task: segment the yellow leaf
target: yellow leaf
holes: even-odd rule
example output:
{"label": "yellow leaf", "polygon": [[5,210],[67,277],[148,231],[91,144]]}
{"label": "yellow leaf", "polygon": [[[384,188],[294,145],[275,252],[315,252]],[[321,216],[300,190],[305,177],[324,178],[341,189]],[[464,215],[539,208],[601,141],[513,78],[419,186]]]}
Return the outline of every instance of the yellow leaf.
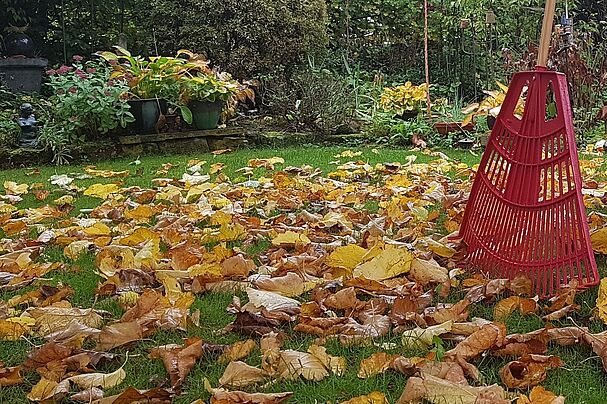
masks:
{"label": "yellow leaf", "polygon": [[154,240],[148,240],[144,245],[142,249],[138,251],[134,258],[134,263],[136,268],[145,268],[156,269],[159,258],[160,251],[158,243]]}
{"label": "yellow leaf", "polygon": [[188,269],[189,276],[192,277],[202,275],[221,276],[221,266],[216,263],[205,263],[201,264],[196,264],[192,266]]}
{"label": "yellow leaf", "polygon": [[103,199],[107,199],[111,194],[118,193],[121,189],[115,184],[94,184],[89,187],[84,191],[84,195],[89,196],[95,197]]}
{"label": "yellow leaf", "polygon": [[139,220],[152,218],[151,217],[155,214],[155,210],[151,207],[146,205],[138,205],[135,209],[129,210],[125,210],[124,215],[126,218]]}
{"label": "yellow leaf", "polygon": [[327,265],[331,267],[338,268],[344,268],[352,270],[360,263],[367,252],[367,250],[355,244],[350,245],[337,247],[329,256],[326,261]]}
{"label": "yellow leaf", "polygon": [[216,163],[211,165],[209,170],[209,174],[215,174],[222,170],[225,166],[225,164],[223,163]]}
{"label": "yellow leaf", "polygon": [[118,385],[125,379],[126,373],[122,367],[114,372],[108,374],[100,373],[90,373],[73,376],[65,380],[73,382],[83,389],[87,389],[93,387],[98,387],[103,389],[107,389]]}
{"label": "yellow leaf", "polygon": [[294,380],[300,377],[300,376],[307,380],[319,381],[330,375],[329,373],[319,358],[309,353],[302,352],[291,350],[286,350],[279,353],[278,370],[280,377],[290,380]]}
{"label": "yellow leaf", "polygon": [[54,204],[62,206],[63,205],[71,205],[74,203],[75,199],[73,196],[69,195],[65,195],[63,196],[58,198],[54,200]]}
{"label": "yellow leaf", "polygon": [[119,172],[108,170],[101,170],[95,169],[95,166],[88,166],[84,168],[84,170],[87,174],[94,176],[106,178],[117,177],[126,177],[130,175],[130,171],[119,171]]}
{"label": "yellow leaf", "polygon": [[18,322],[10,321],[11,319],[6,320],[0,320],[0,340],[5,341],[16,341],[20,339],[24,335],[28,332],[28,328],[22,324]]}
{"label": "yellow leaf", "polygon": [[607,227],[605,227],[595,232],[591,235],[591,239],[593,250],[598,253],[607,254]]}
{"label": "yellow leaf", "polygon": [[367,395],[359,396],[346,401],[341,402],[340,404],[389,404],[389,402],[383,393],[375,391]]}
{"label": "yellow leaf", "polygon": [[26,184],[17,184],[16,182],[10,181],[5,181],[3,185],[6,191],[6,194],[11,195],[20,195],[27,194],[28,192],[29,186]]}
{"label": "yellow leaf", "polygon": [[272,240],[272,244],[276,246],[286,245],[290,246],[294,246],[296,244],[302,244],[306,245],[311,243],[311,241],[306,235],[293,232],[294,231],[287,231],[287,232],[279,234]]}
{"label": "yellow leaf", "polygon": [[118,244],[129,246],[136,246],[147,241],[152,240],[158,245],[160,241],[160,235],[157,233],[144,227],[140,227],[135,229],[132,233],[127,236],[120,239]]}
{"label": "yellow leaf", "polygon": [[6,213],[10,213],[16,211],[17,209],[16,207],[10,204],[7,204],[3,202],[1,202],[0,205],[0,214]]}
{"label": "yellow leaf", "polygon": [[163,284],[165,291],[165,296],[169,298],[169,300],[174,301],[178,299],[183,293],[180,285],[176,278],[172,276],[168,271],[156,271],[155,274],[157,279]]}
{"label": "yellow leaf", "polygon": [[55,381],[47,379],[43,377],[37,384],[33,386],[32,390],[27,394],[27,398],[31,401],[38,402],[52,403],[59,402],[69,393],[69,381],[65,380],[59,383]]}
{"label": "yellow leaf", "polygon": [[84,231],[87,235],[94,236],[107,236],[111,235],[111,229],[105,224],[101,222],[97,222],[92,226],[85,228]]}
{"label": "yellow leaf", "polygon": [[387,245],[385,249],[374,258],[356,267],[353,272],[354,277],[364,277],[367,279],[379,281],[392,278],[404,273],[409,272],[413,260],[413,256],[406,248]]}
{"label": "yellow leaf", "polygon": [[257,345],[255,341],[250,339],[243,341],[238,341],[228,347],[219,358],[218,362],[223,364],[231,362],[240,360],[248,356],[255,349]]}
{"label": "yellow leaf", "polygon": [[66,329],[73,322],[78,322],[89,327],[94,328],[99,327],[103,321],[102,317],[92,309],[86,309],[66,307],[59,307],[51,306],[49,307],[41,307],[33,309],[28,313],[36,320],[36,330],[40,336],[45,336],[54,332]]}
{"label": "yellow leaf", "polygon": [[363,379],[378,375],[383,373],[390,368],[393,362],[397,358],[401,355],[395,354],[390,355],[385,352],[376,352],[369,357],[362,360],[360,364],[358,375],[359,378]]}
{"label": "yellow leaf", "polygon": [[499,81],[496,81],[497,84],[500,89],[505,93],[507,93],[509,89],[508,86],[505,85]]}
{"label": "yellow leaf", "polygon": [[597,314],[600,319],[607,325],[607,278],[602,278],[600,284],[598,294],[596,302],[596,307],[598,312]]}
{"label": "yellow leaf", "polygon": [[85,240],[77,240],[72,242],[64,248],[64,255],[68,258],[75,260],[82,255],[90,251],[90,248],[94,245],[91,241]]}

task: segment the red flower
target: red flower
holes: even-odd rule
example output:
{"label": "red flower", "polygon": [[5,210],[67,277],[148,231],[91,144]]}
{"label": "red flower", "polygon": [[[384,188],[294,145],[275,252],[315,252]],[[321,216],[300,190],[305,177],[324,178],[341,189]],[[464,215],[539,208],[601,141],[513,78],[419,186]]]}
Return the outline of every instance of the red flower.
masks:
{"label": "red flower", "polygon": [[88,77],[82,70],[78,69],[75,72],[76,75],[82,80],[84,80],[88,78]]}
{"label": "red flower", "polygon": [[116,60],[109,60],[108,63],[112,66],[116,66],[118,65],[118,61]]}
{"label": "red flower", "polygon": [[63,65],[58,69],[57,68],[56,73],[62,75],[60,74],[64,74],[72,70],[73,68],[70,66]]}
{"label": "red flower", "polygon": [[105,96],[110,97],[112,94],[112,92],[108,90],[107,89],[104,93]]}
{"label": "red flower", "polygon": [[50,69],[46,71],[47,75],[51,76],[57,74],[57,71],[53,69]]}
{"label": "red flower", "polygon": [[77,91],[76,87],[70,87],[68,91],[71,93],[76,93]]}
{"label": "red flower", "polygon": [[113,87],[114,85],[114,81],[112,80],[110,80],[106,83],[108,87]]}
{"label": "red flower", "polygon": [[96,68],[87,68],[86,71],[91,74],[96,73],[97,69],[96,71]]}
{"label": "red flower", "polygon": [[58,95],[63,95],[65,93],[63,89],[58,89],[57,92]]}
{"label": "red flower", "polygon": [[73,55],[73,60],[77,62],[79,62],[83,60],[84,58],[83,56],[77,55]]}

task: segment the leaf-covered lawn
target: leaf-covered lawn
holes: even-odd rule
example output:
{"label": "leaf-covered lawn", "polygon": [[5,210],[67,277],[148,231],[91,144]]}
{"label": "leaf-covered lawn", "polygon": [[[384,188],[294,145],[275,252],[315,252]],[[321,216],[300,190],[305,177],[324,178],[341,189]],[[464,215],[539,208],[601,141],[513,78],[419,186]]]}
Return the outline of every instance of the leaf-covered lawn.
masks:
{"label": "leaf-covered lawn", "polygon": [[[597,290],[578,292],[573,284],[551,302],[534,300],[526,280],[488,281],[458,266],[464,247],[446,236],[458,230],[478,155],[467,152],[412,152],[403,150],[303,147],[286,149],[121,160],[89,166],[29,168],[2,172],[0,214],[0,402],[122,402],[230,403],[325,402],[379,403],[426,399],[435,402],[506,402],[518,398],[518,402],[571,402],[599,403],[607,394],[602,358],[606,357],[604,327],[595,309]],[[603,158],[582,161],[592,230],[603,228]],[[597,256],[602,273],[605,258]]]}

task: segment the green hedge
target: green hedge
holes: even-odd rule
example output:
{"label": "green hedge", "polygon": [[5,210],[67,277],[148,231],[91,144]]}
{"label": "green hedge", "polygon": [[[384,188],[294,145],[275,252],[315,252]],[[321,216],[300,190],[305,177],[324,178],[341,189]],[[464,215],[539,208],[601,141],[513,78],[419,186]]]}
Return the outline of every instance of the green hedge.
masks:
{"label": "green hedge", "polygon": [[[153,53],[156,46],[160,54],[174,54],[179,48],[186,48],[196,52],[206,54],[216,65],[240,78],[259,76],[283,68],[288,69],[305,61],[307,56],[320,54],[324,52],[328,43],[327,28],[327,8],[324,0],[304,0],[298,1],[282,0],[151,0],[147,8],[147,18],[139,19],[139,23],[143,23],[148,26],[140,31],[149,33],[132,47],[146,49]],[[155,47],[153,40],[155,35],[156,41]]]}

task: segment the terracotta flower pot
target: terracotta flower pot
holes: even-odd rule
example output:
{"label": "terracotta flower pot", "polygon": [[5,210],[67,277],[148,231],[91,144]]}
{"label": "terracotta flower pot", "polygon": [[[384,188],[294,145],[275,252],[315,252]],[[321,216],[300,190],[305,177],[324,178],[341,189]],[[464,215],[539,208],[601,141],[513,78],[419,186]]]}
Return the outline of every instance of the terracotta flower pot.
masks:
{"label": "terracotta flower pot", "polygon": [[434,126],[437,131],[442,135],[446,135],[450,133],[457,132],[472,131],[475,127],[475,123],[471,122],[464,126],[462,126],[462,122],[437,122]]}

